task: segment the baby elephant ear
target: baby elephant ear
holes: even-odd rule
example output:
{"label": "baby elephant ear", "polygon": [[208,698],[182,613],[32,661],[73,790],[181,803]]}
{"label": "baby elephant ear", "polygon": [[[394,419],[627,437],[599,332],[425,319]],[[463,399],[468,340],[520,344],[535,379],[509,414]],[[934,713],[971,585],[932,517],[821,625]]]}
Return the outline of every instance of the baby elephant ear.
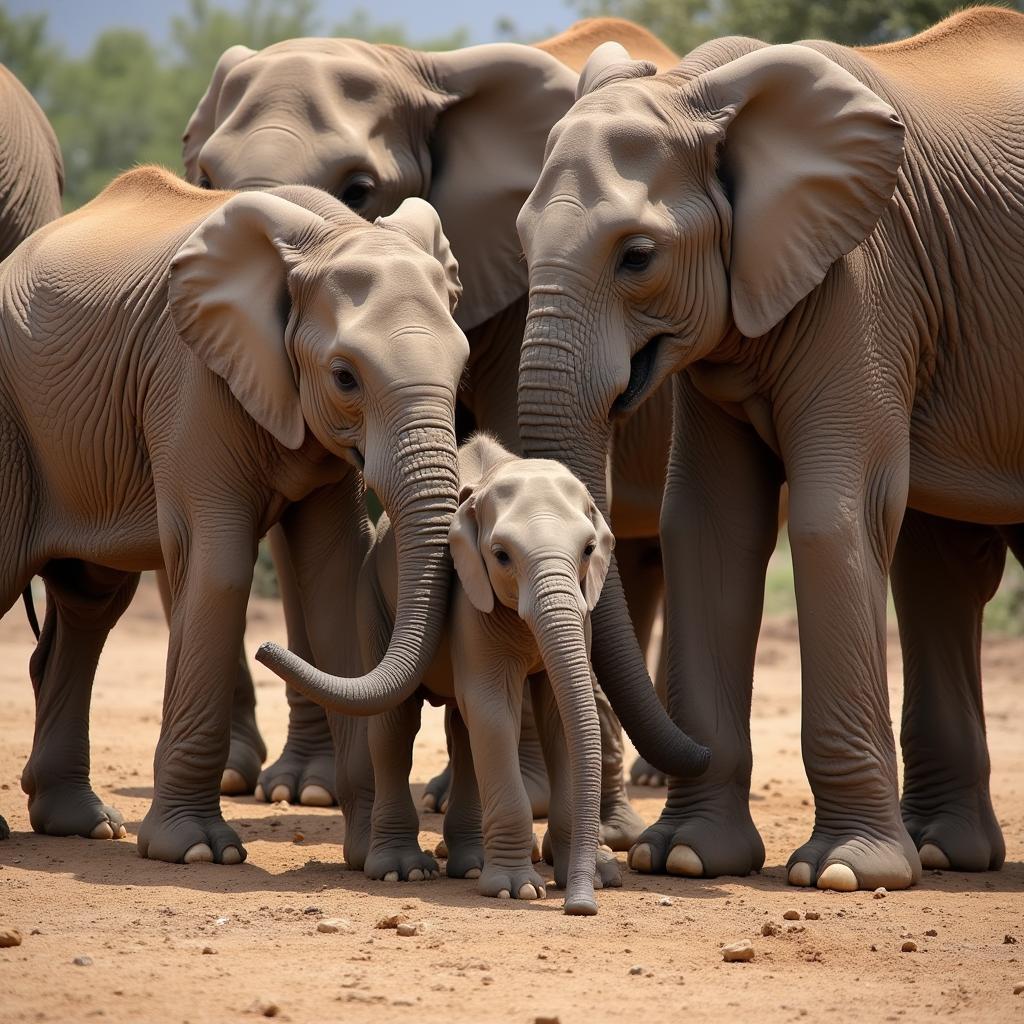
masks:
{"label": "baby elephant ear", "polygon": [[619,43],[609,40],[597,47],[591,54],[582,70],[578,81],[576,95],[577,100],[603,86],[633,78],[649,77],[657,74],[657,68],[652,62],[645,60],[632,60],[627,50]]}
{"label": "baby elephant ear", "polygon": [[449,545],[454,565],[463,589],[475,608],[488,615],[494,608],[494,596],[485,564],[479,548],[478,526],[473,504],[472,491],[464,497],[460,495],[460,505],[453,518],[449,531]]}
{"label": "baby elephant ear", "polygon": [[447,280],[450,312],[454,311],[462,292],[462,287],[459,279],[458,264],[453,254],[436,210],[426,201],[417,197],[411,197],[404,200],[395,212],[389,216],[377,218],[375,223],[380,226],[399,231],[432,256],[442,265]]}
{"label": "baby elephant ear", "polygon": [[585,599],[589,611],[593,610],[599,600],[610,565],[615,542],[614,537],[603,516],[595,503],[591,501],[589,511],[597,536],[597,541],[583,585]]}

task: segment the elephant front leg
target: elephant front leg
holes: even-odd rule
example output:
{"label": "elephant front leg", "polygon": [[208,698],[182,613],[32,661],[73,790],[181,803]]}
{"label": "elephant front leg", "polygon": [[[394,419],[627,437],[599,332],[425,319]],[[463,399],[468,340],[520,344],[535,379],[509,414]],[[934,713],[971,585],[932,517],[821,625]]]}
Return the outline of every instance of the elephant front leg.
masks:
{"label": "elephant front leg", "polygon": [[749,426],[742,424],[697,393],[685,374],[674,380],[677,421],[668,484],[662,508],[662,540],[667,586],[665,634],[668,644],[668,700],[672,716],[686,732],[712,749],[710,769],[698,779],[670,779],[666,805],[658,821],[642,833],[629,855],[630,867],[639,871],[691,876],[746,875],[761,868],[766,851],[748,810],[751,772],[750,713],[754,658],[762,611],[765,571],[777,537],[777,514],[781,469],[776,458]]}
{"label": "elephant front leg", "polygon": [[231,703],[256,550],[255,534],[225,536],[219,523],[195,523],[185,552],[169,537],[164,549],[172,588],[172,617],[162,727],[154,764],[155,798],[139,830],[138,846],[141,856],[172,862],[209,861],[226,864],[240,863],[247,855],[236,832],[224,822],[220,807],[220,783],[229,748]]}
{"label": "elephant front leg", "polygon": [[482,831],[482,811],[469,734],[458,708],[448,707],[446,715],[446,723],[450,737],[451,772],[452,778],[449,806],[444,818],[443,829],[444,844],[447,850],[446,874],[452,878],[480,878],[484,865],[484,853]]}
{"label": "elephant front leg", "polygon": [[394,708],[370,719],[368,725],[369,750],[372,762],[375,790],[372,813],[370,845],[363,870],[368,878],[388,881],[418,881],[439,877],[437,861],[419,846],[419,817],[409,787],[414,741],[420,727],[421,700],[414,697]]}
{"label": "elephant front leg", "polygon": [[904,666],[904,699],[901,735],[905,772],[901,805],[903,820],[918,848],[923,867],[968,870],[998,869],[1005,859],[1005,843],[992,806],[989,788],[990,764],[986,738],[981,685],[980,651],[983,611],[999,584],[1005,563],[1006,544],[996,528],[958,522],[906,510],[892,566],[892,587],[899,623]]}

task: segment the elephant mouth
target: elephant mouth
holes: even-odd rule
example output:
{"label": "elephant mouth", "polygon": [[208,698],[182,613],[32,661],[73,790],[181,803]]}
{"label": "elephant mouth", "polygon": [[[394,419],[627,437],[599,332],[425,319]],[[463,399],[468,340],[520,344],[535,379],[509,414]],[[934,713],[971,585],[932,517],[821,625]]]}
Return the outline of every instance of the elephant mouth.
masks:
{"label": "elephant mouth", "polygon": [[633,412],[646,396],[649,389],[653,369],[656,363],[661,343],[666,335],[656,335],[632,356],[630,363],[630,376],[625,390],[617,397],[612,406],[610,415],[610,419],[619,419]]}

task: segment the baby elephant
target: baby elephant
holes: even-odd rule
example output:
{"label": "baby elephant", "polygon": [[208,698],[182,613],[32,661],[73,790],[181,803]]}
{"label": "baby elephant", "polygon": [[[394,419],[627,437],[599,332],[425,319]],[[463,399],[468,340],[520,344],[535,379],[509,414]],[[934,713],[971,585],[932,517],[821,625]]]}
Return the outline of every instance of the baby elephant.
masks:
{"label": "baby elephant", "polygon": [[[478,877],[481,894],[532,900],[545,895],[544,883],[532,866],[532,809],[519,770],[517,750],[524,683],[529,679],[543,748],[553,786],[548,828],[557,884],[566,891],[566,914],[596,914],[595,886],[620,885],[618,863],[598,850],[601,767],[600,736],[589,656],[589,615],[601,592],[615,541],[586,488],[561,463],[515,457],[488,435],[478,434],[459,450],[460,502],[448,535],[456,575],[442,644],[422,682],[428,693],[458,706],[451,714],[453,782],[444,828],[450,877]],[[370,722],[369,737],[376,789],[366,873],[375,878],[417,878],[437,875],[437,863],[418,845],[418,816],[409,788],[413,741],[419,726],[423,689]],[[383,516],[360,576],[360,630],[367,664],[374,663],[389,642],[398,599],[396,546],[387,516]],[[330,687],[326,685],[306,691],[331,707]],[[482,804],[483,848],[478,828]]]}

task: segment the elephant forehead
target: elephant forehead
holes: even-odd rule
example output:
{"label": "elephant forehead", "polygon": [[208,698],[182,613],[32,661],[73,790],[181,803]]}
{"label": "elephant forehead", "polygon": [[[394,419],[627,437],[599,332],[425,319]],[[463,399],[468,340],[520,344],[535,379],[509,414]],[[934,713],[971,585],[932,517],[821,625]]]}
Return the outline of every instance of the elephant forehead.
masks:
{"label": "elephant forehead", "polygon": [[586,511],[589,501],[587,490],[563,465],[547,460],[525,459],[500,467],[486,491],[499,516],[512,515],[523,519],[554,516],[562,522]]}

